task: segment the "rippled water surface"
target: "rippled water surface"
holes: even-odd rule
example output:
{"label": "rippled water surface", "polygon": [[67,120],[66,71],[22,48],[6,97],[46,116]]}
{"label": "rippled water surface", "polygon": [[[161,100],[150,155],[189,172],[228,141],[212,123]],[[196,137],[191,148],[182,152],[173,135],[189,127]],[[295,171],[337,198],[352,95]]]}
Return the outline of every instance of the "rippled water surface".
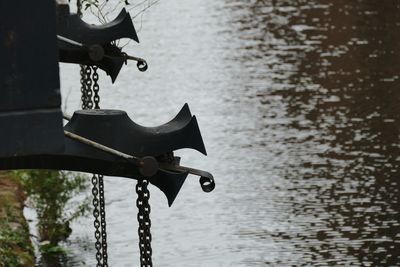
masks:
{"label": "rippled water surface", "polygon": [[[150,66],[146,74],[136,71],[133,63],[123,70],[117,82],[112,86],[106,77],[102,81],[102,108],[125,109],[136,122],[149,126],[163,123],[171,119],[186,101],[197,116],[208,151],[208,157],[189,151],[177,152],[183,156],[183,164],[202,168],[213,172],[217,183],[216,190],[209,194],[202,193],[196,177],[188,178],[172,208],[168,208],[165,198],[157,188],[151,187],[152,221],[154,266],[218,267],[265,266],[400,266],[400,218],[399,214],[400,116],[400,5],[398,0],[377,1],[373,0],[257,0],[246,1],[234,0],[171,0],[162,2],[136,21],[141,43],[127,46],[129,52],[146,58]],[[106,192],[110,266],[139,266],[134,181],[122,178],[106,177]],[[92,217],[75,222],[68,246],[73,250],[65,266],[94,266]],[[63,97],[70,113],[79,107],[78,68],[65,65],[62,69]]]}

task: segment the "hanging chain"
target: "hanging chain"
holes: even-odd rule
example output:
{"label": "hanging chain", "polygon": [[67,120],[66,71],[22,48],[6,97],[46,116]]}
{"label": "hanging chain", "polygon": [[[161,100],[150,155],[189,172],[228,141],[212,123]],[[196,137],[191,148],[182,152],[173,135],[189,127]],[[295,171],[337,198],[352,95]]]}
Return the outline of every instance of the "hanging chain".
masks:
{"label": "hanging chain", "polygon": [[99,218],[100,213],[99,208],[99,200],[98,193],[99,195],[98,184],[98,179],[96,174],[93,174],[92,179],[92,184],[93,204],[94,209],[93,211],[95,232],[94,233],[96,240],[95,244],[96,252],[97,267],[102,267],[102,252],[101,233],[100,228],[101,224]]}
{"label": "hanging chain", "polygon": [[[108,267],[107,239],[106,224],[105,202],[104,191],[104,182],[103,175],[93,174],[91,181],[92,183],[93,206],[94,226],[95,230],[94,235],[96,240],[95,244],[96,252],[97,267]],[[99,92],[99,87],[98,83],[99,77],[97,72],[98,68],[97,66],[81,66],[81,72],[80,70],[81,77],[82,109],[100,109],[99,103],[100,101]]]}
{"label": "hanging chain", "polygon": [[149,183],[148,180],[138,180],[136,187],[136,191],[138,196],[136,204],[138,208],[138,212],[137,219],[139,224],[138,231],[139,239],[140,259],[141,267],[152,267],[152,249],[151,245],[152,237],[150,230],[151,226],[150,214],[151,210],[149,203],[150,193],[147,187]]}
{"label": "hanging chain", "polygon": [[85,70],[85,66],[84,65],[80,65],[80,74],[81,80],[80,78],[81,88],[81,96],[82,108],[83,110],[87,109],[87,103],[86,105],[87,99],[86,94],[87,88],[85,80],[86,80]]}
{"label": "hanging chain", "polygon": [[99,90],[98,79],[99,81],[99,76],[97,72],[98,68],[97,66],[93,66],[92,68],[93,72],[92,76],[93,84],[93,90],[94,96],[93,94],[94,109],[100,109],[99,103],[100,101]]}
{"label": "hanging chain", "polygon": [[[96,241],[95,243],[96,253],[97,267],[108,267],[107,239],[106,224],[105,202],[104,191],[104,184],[103,175],[92,174],[92,186],[93,204],[94,210],[93,210],[95,233],[94,233]],[[92,109],[94,100],[94,109],[100,109],[99,102],[100,102],[98,81],[99,77],[97,72],[98,68],[97,66],[80,65],[81,87],[81,91],[82,109]],[[82,17],[82,5],[81,0],[77,0],[78,17]],[[94,93],[93,100],[92,99],[93,91]]]}
{"label": "hanging chain", "polygon": [[103,267],[108,267],[108,262],[107,241],[106,220],[105,206],[104,189],[104,182],[103,175],[96,175],[98,176],[99,188],[100,211],[101,227],[101,239],[102,249],[103,263]]}
{"label": "hanging chain", "polygon": [[92,67],[90,66],[85,66],[84,72],[85,76],[85,81],[84,79],[86,89],[85,92],[85,100],[86,108],[89,109],[93,109],[93,105],[92,96],[93,95],[92,88]]}
{"label": "hanging chain", "polygon": [[[149,180],[138,180],[136,187],[136,191],[138,196],[136,204],[138,208],[138,213],[137,218],[139,226],[138,228],[140,257],[140,261],[141,267],[152,267],[152,249],[151,244],[152,238],[151,231],[151,221],[150,216],[151,208],[149,203],[150,193],[148,189]],[[105,202],[104,191],[104,180],[102,175],[93,174],[92,179],[92,189],[94,210],[93,210],[95,234],[96,243],[95,241],[97,267],[108,267],[107,237],[106,224]],[[82,109],[100,109],[100,104],[99,87],[98,83],[99,77],[97,72],[98,68],[97,66],[81,66],[81,77]]]}
{"label": "hanging chain", "polygon": [[[102,257],[103,267],[108,267],[107,239],[106,223],[105,202],[104,183],[104,179],[103,175],[98,175],[94,174],[93,176],[97,176],[99,194],[98,196],[99,200],[100,216],[101,238],[101,251]],[[99,76],[97,72],[98,68],[96,65],[91,67],[92,74],[91,81],[93,82],[92,86],[93,92],[93,101],[94,102],[90,101],[93,109],[93,102],[94,104],[94,109],[100,109],[99,85],[98,84]],[[92,96],[92,94],[89,95]]]}

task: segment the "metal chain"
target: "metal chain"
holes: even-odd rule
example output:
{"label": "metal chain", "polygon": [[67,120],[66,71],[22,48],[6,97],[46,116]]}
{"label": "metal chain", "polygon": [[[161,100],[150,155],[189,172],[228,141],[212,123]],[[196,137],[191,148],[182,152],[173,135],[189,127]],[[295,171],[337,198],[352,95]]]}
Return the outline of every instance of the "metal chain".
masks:
{"label": "metal chain", "polygon": [[[104,191],[104,180],[102,175],[93,174],[91,182],[92,182],[93,207],[94,225],[95,230],[94,235],[96,240],[95,244],[96,252],[97,267],[108,267],[107,239],[106,224],[105,202]],[[82,109],[93,109],[93,103],[95,109],[100,109],[99,102],[100,102],[98,81],[99,77],[97,71],[97,66],[81,66],[81,77]]]}
{"label": "metal chain", "polygon": [[104,187],[104,182],[103,175],[96,175],[98,176],[99,188],[100,211],[101,227],[101,239],[102,249],[103,263],[103,267],[108,267],[108,262],[107,241],[106,220],[105,206]]}
{"label": "metal chain", "polygon": [[[92,179],[92,185],[93,203],[94,209],[93,214],[94,218],[95,236],[96,240],[95,244],[96,252],[97,267],[108,267],[107,239],[105,206],[104,185],[103,175],[99,175],[93,174]],[[92,88],[94,93],[94,97],[95,109],[100,109],[99,102],[100,102],[98,81],[99,77],[97,72],[98,66],[85,66],[81,65],[80,71],[81,79],[81,91],[82,109],[93,109],[92,94]],[[81,0],[77,0],[78,15],[82,18],[82,5]],[[92,70],[93,68],[93,76],[91,76]],[[92,86],[92,79],[93,81],[93,89]],[[100,216],[100,222],[99,219],[99,214]]]}
{"label": "metal chain", "polygon": [[81,0],[77,0],[77,4],[76,2],[77,8],[77,13],[79,17],[82,17],[83,13],[82,12],[82,4]]}
{"label": "metal chain", "polygon": [[86,98],[87,100],[86,93],[87,90],[86,85],[86,81],[85,83],[86,78],[85,71],[85,67],[84,65],[80,65],[80,74],[81,80],[80,78],[81,88],[81,95],[82,109],[87,109]]}
{"label": "metal chain", "polygon": [[[100,216],[101,238],[101,248],[103,267],[108,267],[107,239],[106,223],[105,202],[104,183],[104,179],[103,175],[93,175],[97,176],[99,193],[99,200]],[[94,95],[93,96],[92,109],[94,104],[94,109],[100,109],[99,85],[98,84],[99,76],[97,72],[98,68],[97,66],[91,66],[92,74],[91,81],[93,81],[92,87]]]}
{"label": "metal chain", "polygon": [[85,66],[84,72],[85,76],[84,80],[86,88],[85,93],[85,100],[86,108],[89,109],[93,109],[93,105],[92,96],[93,95],[92,88],[92,67],[90,66]]}
{"label": "metal chain", "polygon": [[93,211],[95,232],[94,233],[96,241],[95,243],[96,253],[97,267],[102,267],[102,260],[103,256],[102,252],[101,233],[100,229],[101,225],[99,218],[100,213],[99,208],[99,200],[98,193],[99,195],[98,184],[98,178],[96,174],[93,174],[92,179],[92,184],[93,204],[94,209]]}
{"label": "metal chain", "polygon": [[150,214],[151,210],[149,203],[150,193],[147,187],[150,181],[147,180],[138,180],[136,187],[136,191],[138,196],[136,203],[138,209],[138,213],[137,218],[139,225],[138,229],[139,241],[140,257],[140,261],[141,267],[152,267],[152,249],[151,245],[152,237],[150,230],[151,226]]}
{"label": "metal chain", "polygon": [[[152,249],[151,244],[152,238],[151,231],[151,221],[150,216],[151,208],[149,203],[150,193],[148,188],[149,180],[138,180],[136,187],[136,191],[138,195],[136,204],[138,208],[138,212],[137,219],[139,224],[138,231],[139,238],[140,260],[141,267],[152,267]],[[95,241],[97,267],[108,267],[107,239],[105,206],[104,187],[104,180],[102,175],[93,174],[92,179],[93,188],[92,189],[94,212],[93,210],[96,243]],[[100,109],[100,104],[99,87],[98,83],[99,77],[97,72],[98,68],[97,66],[81,66],[81,77],[82,109]]]}
{"label": "metal chain", "polygon": [[92,66],[93,73],[92,76],[93,84],[93,88],[94,96],[93,94],[94,109],[100,109],[99,103],[100,101],[99,90],[98,79],[99,81],[99,76],[97,72],[98,68],[97,66]]}

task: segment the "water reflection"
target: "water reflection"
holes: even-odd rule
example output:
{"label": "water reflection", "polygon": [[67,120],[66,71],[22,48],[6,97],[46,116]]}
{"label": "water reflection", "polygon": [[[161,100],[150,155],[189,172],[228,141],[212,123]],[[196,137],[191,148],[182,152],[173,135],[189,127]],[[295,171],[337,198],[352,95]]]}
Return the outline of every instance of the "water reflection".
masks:
{"label": "water reflection", "polygon": [[[286,228],[272,235],[283,250],[288,250],[297,257],[280,259],[282,264],[333,265],[392,266],[400,262],[399,185],[399,102],[400,98],[399,83],[399,48],[400,5],[398,1],[371,1],[282,1],[271,3],[272,14],[265,17],[265,35],[273,35],[276,40],[275,44],[269,46],[266,56],[274,55],[276,59],[271,65],[274,83],[269,91],[259,94],[261,103],[265,104],[266,119],[265,126],[276,134],[275,141],[283,144],[290,160],[281,169],[281,175],[290,182],[279,190],[287,191],[281,199],[291,204],[291,211],[285,221]],[[285,108],[285,113],[280,112],[283,104]]]}

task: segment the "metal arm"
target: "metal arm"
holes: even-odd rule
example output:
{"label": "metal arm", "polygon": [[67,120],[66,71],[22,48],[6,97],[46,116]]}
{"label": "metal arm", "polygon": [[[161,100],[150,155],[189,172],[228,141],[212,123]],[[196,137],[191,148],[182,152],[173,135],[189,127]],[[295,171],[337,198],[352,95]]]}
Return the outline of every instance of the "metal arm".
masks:
{"label": "metal arm", "polygon": [[183,172],[187,172],[194,175],[200,176],[200,177],[199,181],[203,191],[206,192],[210,192],[214,190],[215,188],[215,182],[212,174],[206,171],[201,170],[193,168],[178,165],[174,165],[165,163],[160,163],[160,169],[163,169],[168,171]]}
{"label": "metal arm", "polygon": [[100,61],[105,57],[113,59],[114,58],[121,58],[126,61],[128,60],[132,60],[137,62],[137,67],[139,71],[143,72],[147,70],[148,69],[148,65],[146,60],[142,58],[134,56],[129,55],[123,52],[122,51],[120,55],[109,55],[105,53],[104,48],[100,45],[96,44],[92,45],[89,46],[76,41],[65,37],[61,35],[57,35],[57,39],[70,45],[86,50],[89,56],[89,58],[95,62],[99,62]]}
{"label": "metal arm", "polygon": [[[147,156],[141,158],[121,152],[86,138],[68,131],[64,130],[65,136],[72,139],[108,153],[119,157],[132,162],[135,166],[139,167],[140,173],[146,177],[150,177],[156,174],[159,168],[157,160],[153,157]],[[71,116],[63,113],[63,118],[70,122]]]}

